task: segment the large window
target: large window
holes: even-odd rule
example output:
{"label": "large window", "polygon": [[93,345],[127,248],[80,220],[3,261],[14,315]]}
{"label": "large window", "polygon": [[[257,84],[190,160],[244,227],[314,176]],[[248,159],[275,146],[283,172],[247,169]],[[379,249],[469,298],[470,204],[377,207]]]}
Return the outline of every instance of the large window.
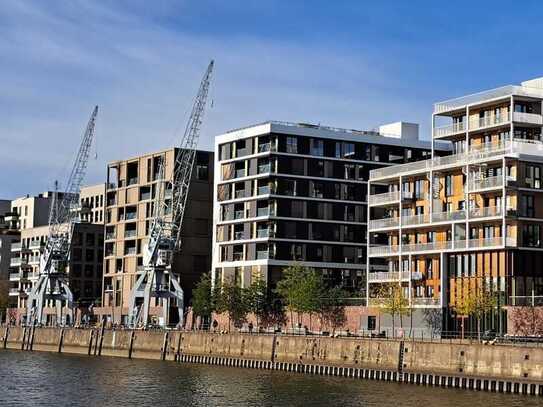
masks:
{"label": "large window", "polygon": [[291,136],[287,136],[286,141],[286,152],[289,153],[296,153],[298,152],[297,139],[296,137]]}
{"label": "large window", "polygon": [[520,210],[521,208],[521,216],[526,217],[535,217],[534,199],[534,195],[521,195]]}
{"label": "large window", "polygon": [[311,144],[310,153],[312,155],[319,156],[323,156],[324,154],[324,144],[323,140],[315,139],[311,139],[311,141],[310,146]]}
{"label": "large window", "polygon": [[523,245],[529,247],[540,247],[540,225],[536,224],[531,224],[529,225],[523,225]]}
{"label": "large window", "polygon": [[527,186],[531,188],[535,188],[540,189],[541,187],[541,169],[539,166],[535,165],[527,165],[526,168],[526,177],[525,181]]}

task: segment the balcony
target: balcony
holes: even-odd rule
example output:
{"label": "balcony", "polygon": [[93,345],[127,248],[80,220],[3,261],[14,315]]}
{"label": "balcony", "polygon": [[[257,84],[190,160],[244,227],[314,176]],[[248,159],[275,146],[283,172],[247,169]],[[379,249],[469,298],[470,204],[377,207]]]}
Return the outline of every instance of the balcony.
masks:
{"label": "balcony", "polygon": [[234,212],[234,219],[236,220],[245,218],[244,217],[244,210],[238,210]]}
{"label": "balcony", "polygon": [[22,243],[20,242],[16,242],[11,244],[11,251],[14,252],[21,251],[22,247]]}
{"label": "balcony", "polygon": [[117,237],[115,237],[115,232],[108,232],[110,233],[106,233],[105,238],[105,240],[113,240]]}
{"label": "balcony", "polygon": [[259,238],[266,238],[271,237],[272,232],[270,229],[266,228],[264,229],[257,229],[256,233],[256,237]]}
{"label": "balcony", "polygon": [[398,227],[399,225],[399,220],[398,216],[393,218],[389,218],[373,220],[370,220],[368,226],[369,230],[383,229],[386,228]]}
{"label": "balcony", "polygon": [[19,296],[19,288],[10,288],[9,291],[9,296]]}
{"label": "balcony", "polygon": [[243,252],[234,252],[233,255],[233,261],[243,261],[244,259]]}
{"label": "balcony", "polygon": [[242,231],[238,231],[240,232],[235,232],[234,235],[234,240],[244,240],[245,238],[245,233]]}
{"label": "balcony", "polygon": [[428,214],[420,214],[418,215],[408,216],[402,217],[401,222],[402,220],[402,226],[406,226],[417,225],[427,223],[431,222],[430,221],[430,215]]}
{"label": "balcony", "polygon": [[241,178],[246,176],[246,172],[245,168],[241,169],[237,169],[235,172],[235,178]]}
{"label": "balcony", "polygon": [[130,177],[132,178],[128,178],[127,185],[134,185],[138,183],[138,177]]}
{"label": "balcony", "polygon": [[28,260],[28,264],[33,265],[38,265],[40,261],[40,255],[33,255],[35,256],[30,256]]}
{"label": "balcony", "polygon": [[469,214],[470,218],[484,218],[489,217],[502,216],[503,212],[502,207],[499,207],[494,206],[490,207],[474,208],[470,209]]}
{"label": "balcony", "polygon": [[469,130],[474,131],[472,130],[477,130],[484,129],[495,126],[504,124],[509,123],[510,119],[510,114],[505,114],[503,115],[491,115],[484,117],[475,118],[471,118],[469,122]]}
{"label": "balcony", "polygon": [[131,238],[136,237],[137,233],[137,231],[135,230],[125,230],[124,237],[127,238]]}
{"label": "balcony", "polygon": [[398,203],[400,195],[400,191],[391,191],[393,192],[381,193],[383,194],[368,195],[368,204],[373,206],[378,205],[384,205],[389,204]]}
{"label": "balcony", "polygon": [[270,212],[269,208],[267,207],[263,208],[258,208],[257,211],[257,217],[260,217],[269,216]]}
{"label": "balcony", "polygon": [[399,281],[400,279],[404,280],[409,278],[409,273],[407,272],[391,271],[393,272],[372,272],[368,273],[368,282],[384,282]]}
{"label": "balcony", "polygon": [[244,190],[236,190],[235,193],[235,198],[237,199],[246,197],[246,191]]}
{"label": "balcony", "polygon": [[370,246],[368,249],[368,255],[371,256],[383,256],[394,255],[398,254],[399,250],[399,246],[397,245],[373,245],[375,246]]}
{"label": "balcony", "polygon": [[9,281],[13,282],[15,281],[19,281],[20,275],[20,273],[10,273],[9,276]]}
{"label": "balcony", "polygon": [[27,264],[27,260],[23,258],[19,257],[15,257],[17,258],[11,258],[10,261],[10,267],[19,267]]}
{"label": "balcony", "polygon": [[259,195],[264,195],[269,194],[271,193],[271,189],[270,186],[261,186],[257,188],[258,194]]}
{"label": "balcony", "polygon": [[495,176],[484,178],[478,180],[470,179],[468,182],[468,192],[475,192],[483,190],[503,188],[503,176],[499,175],[500,176]]}
{"label": "balcony", "polygon": [[38,240],[33,240],[35,241],[31,241],[29,245],[29,249],[37,249],[41,248],[42,244],[42,242]]}
{"label": "balcony", "polygon": [[446,137],[460,133],[465,132],[466,130],[465,122],[461,122],[453,123],[453,124],[434,128],[434,138],[442,138]]}
{"label": "balcony", "polygon": [[440,305],[440,301],[438,298],[430,297],[415,297],[411,300],[413,305],[424,306],[438,306]]}
{"label": "balcony", "polygon": [[259,165],[258,168],[258,174],[263,174],[272,172],[271,171],[271,164],[268,163],[268,164]]}
{"label": "balcony", "polygon": [[432,222],[441,222],[456,221],[465,220],[466,216],[466,212],[463,210],[457,210],[459,211],[443,212],[436,212],[432,213]]}
{"label": "balcony", "polygon": [[263,143],[258,145],[258,153],[262,153],[267,152],[271,150],[271,143],[269,142],[267,143]]}
{"label": "balcony", "polygon": [[529,113],[517,112],[513,112],[513,121],[516,122],[529,124],[538,125],[540,126],[543,125],[543,116],[540,114]]}
{"label": "balcony", "polygon": [[269,257],[269,250],[260,250],[256,252],[256,258],[257,260],[268,259]]}
{"label": "balcony", "polygon": [[125,250],[125,255],[135,255],[136,253],[136,247],[126,247]]}
{"label": "balcony", "polygon": [[435,242],[427,243],[407,244],[402,245],[402,252],[407,253],[426,251],[446,250],[451,249],[452,245],[452,241],[439,241]]}

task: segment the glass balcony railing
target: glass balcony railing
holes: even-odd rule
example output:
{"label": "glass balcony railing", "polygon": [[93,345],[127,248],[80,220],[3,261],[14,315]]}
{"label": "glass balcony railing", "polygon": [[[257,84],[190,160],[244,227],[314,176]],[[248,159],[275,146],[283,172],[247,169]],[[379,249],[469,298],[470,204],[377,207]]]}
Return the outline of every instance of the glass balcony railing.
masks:
{"label": "glass balcony railing", "polygon": [[136,212],[127,212],[124,217],[125,220],[131,220],[136,219],[136,214],[137,216]]}
{"label": "glass balcony railing", "polygon": [[258,195],[262,195],[269,194],[271,193],[271,189],[270,186],[262,186],[258,187]]}
{"label": "glass balcony railing", "polygon": [[267,250],[260,250],[256,252],[256,259],[260,260],[263,259],[268,259],[269,255],[269,251]]}
{"label": "glass balcony railing", "polygon": [[244,212],[243,210],[239,210],[234,212],[234,219],[238,220],[239,219],[243,219],[244,217]]}
{"label": "glass balcony railing", "polygon": [[22,243],[20,242],[15,242],[17,243],[12,243],[11,246],[11,251],[20,251],[22,248]]}
{"label": "glass balcony railing", "polygon": [[246,197],[246,193],[245,190],[236,190],[235,194],[235,198],[242,198]]}
{"label": "glass balcony railing", "polygon": [[459,211],[441,212],[436,212],[432,213],[432,222],[441,222],[454,221],[463,220],[466,218],[466,214],[464,210],[457,210]]}
{"label": "glass balcony railing", "polygon": [[395,254],[397,254],[399,250],[399,246],[397,245],[391,245],[393,246],[385,245],[373,245],[375,246],[370,246],[368,249],[368,255],[373,256],[385,256]]}
{"label": "glass balcony railing", "polygon": [[371,205],[387,204],[392,203],[399,201],[400,193],[399,191],[392,191],[394,192],[389,192],[380,194],[370,195],[368,197],[368,204]]}
{"label": "glass balcony railing", "polygon": [[268,207],[264,207],[266,208],[258,208],[257,211],[257,216],[260,217],[268,216],[270,213],[270,211]]}
{"label": "glass balcony railing", "polygon": [[244,259],[243,252],[234,252],[233,255],[233,261],[243,261]]}
{"label": "glass balcony railing", "polygon": [[505,114],[503,115],[491,115],[483,117],[475,118],[471,118],[469,122],[469,130],[476,130],[494,126],[508,123],[510,120],[510,114]]}
{"label": "glass balcony railing", "polygon": [[259,144],[258,147],[258,152],[260,153],[267,152],[271,150],[271,143],[268,142],[268,143]]}
{"label": "glass balcony railing", "polygon": [[468,192],[475,192],[480,190],[493,189],[499,188],[503,187],[503,176],[499,175],[500,176],[495,176],[479,179],[470,179],[468,182]]}
{"label": "glass balcony railing", "polygon": [[513,112],[513,121],[515,122],[532,124],[537,125],[543,125],[543,116],[540,114],[531,113],[517,112]]}
{"label": "glass balcony railing", "polygon": [[269,173],[271,170],[271,165],[269,164],[265,164],[263,165],[259,165],[258,168],[258,174],[260,174]]}
{"label": "glass balcony railing", "polygon": [[399,226],[399,220],[398,216],[393,218],[387,218],[383,219],[373,220],[370,221],[368,226],[370,230],[373,230]]}
{"label": "glass balcony railing", "polygon": [[459,133],[464,132],[466,129],[465,122],[458,122],[449,125],[443,126],[438,127],[434,128],[434,138],[440,138],[445,137]]}
{"label": "glass balcony railing", "polygon": [[135,230],[125,230],[124,236],[125,238],[129,238],[136,237],[137,233],[137,231]]}
{"label": "glass balcony railing", "polygon": [[470,209],[469,214],[470,218],[480,218],[497,216],[501,216],[503,213],[502,207],[499,207],[494,206],[490,207],[474,208]]}
{"label": "glass balcony railing", "polygon": [[257,234],[256,232],[257,238],[266,238],[270,237],[270,230],[266,228],[267,229],[257,229]]}
{"label": "glass balcony railing", "polygon": [[402,226],[406,226],[417,225],[427,223],[431,222],[430,221],[430,215],[428,214],[418,214],[420,215],[406,216],[401,218]]}
{"label": "glass balcony railing", "polygon": [[9,281],[19,281],[20,275],[20,273],[10,273],[9,276]]}
{"label": "glass balcony railing", "polygon": [[235,232],[234,235],[234,239],[237,240],[243,240],[245,237],[245,233],[242,231],[238,232]]}

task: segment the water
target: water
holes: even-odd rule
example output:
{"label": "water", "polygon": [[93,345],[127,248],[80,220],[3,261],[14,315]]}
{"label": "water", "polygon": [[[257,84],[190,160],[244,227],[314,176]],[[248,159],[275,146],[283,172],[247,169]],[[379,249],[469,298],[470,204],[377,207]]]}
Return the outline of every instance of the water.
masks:
{"label": "water", "polygon": [[541,400],[533,396],[509,395],[453,389],[445,389],[365,380],[306,375],[273,371],[244,369],[117,358],[106,358],[11,351],[0,351],[0,406],[156,406],[350,406],[402,406],[507,407],[543,405]]}

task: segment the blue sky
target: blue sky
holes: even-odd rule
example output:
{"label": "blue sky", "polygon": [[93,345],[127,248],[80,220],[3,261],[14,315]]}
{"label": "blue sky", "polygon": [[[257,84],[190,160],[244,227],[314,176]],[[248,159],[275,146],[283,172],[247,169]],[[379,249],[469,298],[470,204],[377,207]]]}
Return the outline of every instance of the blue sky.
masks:
{"label": "blue sky", "polygon": [[90,162],[87,184],[104,180],[106,163],[175,145],[203,72],[210,58],[216,59],[216,72],[211,93],[214,103],[206,117],[200,147],[211,149],[213,137],[227,130],[271,119],[319,123],[346,128],[371,129],[381,124],[399,120],[420,122],[423,136],[428,139],[432,106],[434,102],[543,75],[541,28],[543,5],[539,2],[465,1],[443,2],[417,1],[244,1],[186,0],[170,1],[89,0],[55,1],[1,0],[0,11],[0,198],[11,198],[52,188],[55,179],[64,182],[93,104],[101,106],[97,126],[96,158]]}

